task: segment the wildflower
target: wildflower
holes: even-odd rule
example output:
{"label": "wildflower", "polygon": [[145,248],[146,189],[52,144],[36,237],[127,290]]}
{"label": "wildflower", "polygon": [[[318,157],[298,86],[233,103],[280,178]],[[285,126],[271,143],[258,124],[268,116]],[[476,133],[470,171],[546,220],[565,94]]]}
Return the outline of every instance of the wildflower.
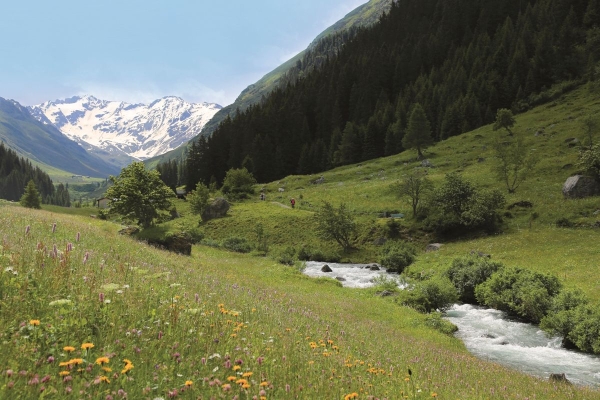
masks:
{"label": "wildflower", "polygon": [[58,374],[62,377],[69,375],[70,375],[70,372],[68,371],[62,371]]}
{"label": "wildflower", "polygon": [[253,372],[246,372],[242,374],[242,377],[247,378],[247,377],[251,377],[253,374]]}
{"label": "wildflower", "polygon": [[354,392],[350,394],[349,394],[344,397],[345,400],[355,399],[359,397],[358,393]]}
{"label": "wildflower", "polygon": [[104,302],[105,298],[104,293],[100,292],[99,295],[99,300],[101,303]]}
{"label": "wildflower", "polygon": [[248,383],[243,384],[241,385],[243,389],[248,389],[252,386]]}
{"label": "wildflower", "polygon": [[236,365],[233,367],[233,371],[237,371],[241,369],[242,368],[238,365]]}
{"label": "wildflower", "polygon": [[59,367],[63,367],[71,365],[71,363],[69,362],[60,362],[59,365]]}
{"label": "wildflower", "polygon": [[68,362],[70,363],[68,364],[77,365],[83,364],[83,359],[81,358],[77,358],[76,359],[72,359]]}
{"label": "wildflower", "polygon": [[223,390],[224,391],[226,392],[231,390],[231,385],[229,384],[224,384],[221,386]]}
{"label": "wildflower", "polygon": [[56,225],[57,225],[55,221],[52,225],[52,233],[54,234],[56,230]]}
{"label": "wildflower", "polygon": [[29,324],[35,326],[39,326],[40,324],[40,320],[37,320],[33,319],[29,321]]}
{"label": "wildflower", "polygon": [[188,379],[185,383],[185,386],[190,387],[193,385],[193,381],[189,380]]}
{"label": "wildflower", "polygon": [[87,351],[88,350],[94,347],[94,344],[92,343],[83,343],[81,347],[82,349]]}
{"label": "wildflower", "polygon": [[47,358],[47,362],[49,363],[53,363],[55,360],[56,359],[52,356],[50,356]]}
{"label": "wildflower", "polygon": [[439,395],[435,392],[433,392],[432,394],[431,392],[431,397],[436,397]]}
{"label": "wildflower", "polygon": [[109,362],[109,358],[107,357],[98,357],[95,362],[97,365],[101,365],[105,364]]}
{"label": "wildflower", "polygon": [[259,386],[264,387],[268,386],[270,384],[266,381],[262,381],[264,382],[261,382]]}
{"label": "wildflower", "polygon": [[245,379],[238,379],[236,382],[236,384],[241,385],[247,384],[249,382]]}
{"label": "wildflower", "polygon": [[102,367],[101,369],[106,372],[108,373],[112,372],[112,369],[108,367]]}
{"label": "wildflower", "polygon": [[80,238],[80,232],[77,232],[76,237],[76,242],[79,242]]}
{"label": "wildflower", "polygon": [[27,225],[25,229],[25,235],[28,235],[30,231],[30,225]]}
{"label": "wildflower", "polygon": [[237,379],[237,377],[233,376],[230,376],[226,379],[231,382],[238,380]]}
{"label": "wildflower", "polygon": [[97,378],[100,380],[98,381],[103,382],[110,383],[110,379],[109,381],[108,377],[104,376],[101,376]]}
{"label": "wildflower", "polygon": [[124,359],[123,362],[126,364],[121,372],[121,374],[125,374],[126,373],[132,369],[134,368],[134,367],[133,363],[129,360],[128,359]]}

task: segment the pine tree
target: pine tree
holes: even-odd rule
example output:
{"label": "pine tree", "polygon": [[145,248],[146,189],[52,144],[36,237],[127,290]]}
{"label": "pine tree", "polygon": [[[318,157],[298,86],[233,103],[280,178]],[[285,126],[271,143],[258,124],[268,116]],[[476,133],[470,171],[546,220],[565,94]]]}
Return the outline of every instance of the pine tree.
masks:
{"label": "pine tree", "polygon": [[422,150],[433,144],[433,139],[431,135],[431,126],[423,108],[418,102],[414,107],[410,115],[408,125],[401,144],[407,149],[416,149],[418,154],[418,160],[423,158]]}
{"label": "pine tree", "polygon": [[29,180],[29,181],[25,189],[25,193],[23,195],[20,200],[20,204],[24,207],[28,208],[41,209],[41,200],[39,191],[37,189],[33,180]]}

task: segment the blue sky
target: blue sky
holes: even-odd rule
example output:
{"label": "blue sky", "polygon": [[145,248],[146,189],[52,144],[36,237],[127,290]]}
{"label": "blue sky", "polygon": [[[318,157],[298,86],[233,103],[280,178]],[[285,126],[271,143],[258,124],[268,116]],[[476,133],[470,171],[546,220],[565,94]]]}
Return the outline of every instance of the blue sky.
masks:
{"label": "blue sky", "polygon": [[27,106],[74,95],[90,94],[102,99],[132,102],[148,102],[167,95],[176,95],[193,102],[207,101],[227,105],[233,102],[242,90],[303,49],[322,31],[368,0],[142,0],[56,0],[25,0],[4,2],[0,20],[0,97],[14,99]]}

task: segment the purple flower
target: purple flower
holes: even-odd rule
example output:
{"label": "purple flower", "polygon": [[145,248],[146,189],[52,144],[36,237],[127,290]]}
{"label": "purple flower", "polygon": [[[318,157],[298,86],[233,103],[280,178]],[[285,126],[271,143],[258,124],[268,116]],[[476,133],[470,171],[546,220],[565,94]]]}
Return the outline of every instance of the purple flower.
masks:
{"label": "purple flower", "polygon": [[53,363],[55,360],[56,359],[52,356],[50,356],[47,358],[47,362],[49,363]]}
{"label": "purple flower", "polygon": [[105,299],[104,293],[100,292],[102,293],[99,293],[99,300],[102,304],[104,301],[104,297]]}
{"label": "purple flower", "polygon": [[77,232],[76,237],[76,242],[79,242],[80,238],[80,232]]}

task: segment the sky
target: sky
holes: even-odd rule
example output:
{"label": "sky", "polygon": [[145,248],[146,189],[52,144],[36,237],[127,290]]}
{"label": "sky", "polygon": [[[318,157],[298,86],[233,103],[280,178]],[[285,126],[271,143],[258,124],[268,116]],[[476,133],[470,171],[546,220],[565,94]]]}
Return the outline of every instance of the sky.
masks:
{"label": "sky", "polygon": [[88,94],[101,99],[140,103],[147,103],[165,96],[178,96],[188,101],[217,103],[224,106],[232,103],[242,90],[308,46],[317,35],[367,0],[55,0],[17,0],[4,3],[0,15],[0,97],[16,100],[24,105],[34,105],[47,101]]}

